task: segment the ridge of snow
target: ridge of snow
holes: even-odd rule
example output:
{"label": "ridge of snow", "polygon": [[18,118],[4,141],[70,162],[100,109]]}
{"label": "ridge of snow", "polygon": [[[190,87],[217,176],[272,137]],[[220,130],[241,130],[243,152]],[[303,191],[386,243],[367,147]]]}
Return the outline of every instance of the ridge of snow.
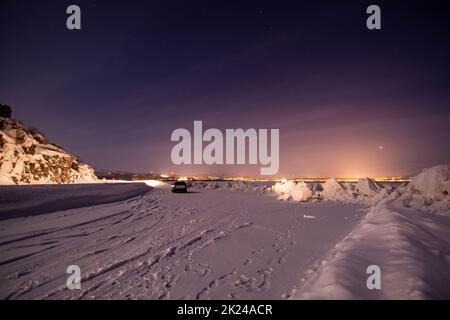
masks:
{"label": "ridge of snow", "polygon": [[[404,208],[391,208],[384,205],[379,205],[371,208],[364,220],[321,261],[317,263],[303,278],[304,284],[300,290],[294,290],[291,299],[430,299],[450,296],[450,254],[447,250],[450,246],[450,217],[436,216]],[[366,272],[368,265],[378,265],[381,270],[381,290],[369,290],[365,284],[369,276]]]}
{"label": "ridge of snow", "polygon": [[[343,240],[338,243],[323,260],[317,263],[302,279],[304,283],[301,288],[293,291],[291,298],[297,299],[437,299],[450,296],[450,214],[449,188],[450,166],[444,165],[425,169],[411,179],[411,183],[399,187],[391,192],[385,188],[373,198],[377,204],[368,209],[368,213],[360,224]],[[368,276],[366,270],[369,265],[378,265],[381,271],[381,290],[368,290],[366,283]],[[369,186],[368,181],[364,181],[364,187]],[[372,185],[371,190],[376,191]]]}
{"label": "ridge of snow", "polygon": [[441,165],[422,170],[422,172],[412,178],[410,183],[405,186],[401,186],[394,190],[391,194],[380,201],[380,203],[389,205],[400,208],[403,207],[409,207],[424,212],[433,213],[437,213],[445,215],[450,215],[450,165]]}

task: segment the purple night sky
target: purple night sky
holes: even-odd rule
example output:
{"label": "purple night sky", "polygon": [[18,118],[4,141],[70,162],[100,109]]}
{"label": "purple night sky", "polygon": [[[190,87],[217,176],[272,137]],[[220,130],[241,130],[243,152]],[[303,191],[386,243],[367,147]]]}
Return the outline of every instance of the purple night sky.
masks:
{"label": "purple night sky", "polygon": [[[259,166],[176,166],[171,163],[170,152],[174,144],[170,140],[170,133],[177,128],[193,129],[193,120],[202,120],[205,128],[280,128],[280,177],[367,176],[386,176],[412,174],[424,167],[450,162],[450,26],[450,11],[443,1],[314,1],[310,3],[299,1],[202,1],[43,1],[2,0],[0,6],[0,38],[3,44],[0,62],[0,102],[12,105],[14,117],[43,131],[48,137],[96,168],[146,172],[150,170],[190,174],[257,175]],[[66,27],[66,7],[71,4],[80,5],[82,12],[82,31],[69,31]],[[366,27],[366,7],[375,2],[382,9],[382,30],[369,31]]]}

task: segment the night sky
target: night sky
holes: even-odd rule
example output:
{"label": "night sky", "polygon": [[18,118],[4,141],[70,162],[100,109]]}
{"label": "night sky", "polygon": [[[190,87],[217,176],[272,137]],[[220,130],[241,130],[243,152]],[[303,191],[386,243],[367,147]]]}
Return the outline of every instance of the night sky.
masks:
{"label": "night sky", "polygon": [[[310,1],[164,1],[41,1],[1,0],[0,5],[0,102],[12,105],[15,118],[43,131],[50,140],[59,144],[96,168],[147,172],[151,170],[184,174],[257,175],[260,166],[174,166],[169,158],[173,144],[169,134],[178,127],[193,130],[193,120],[202,120],[205,128],[280,128],[280,177],[383,176],[412,174],[424,167],[450,162],[450,11],[443,1]],[[66,27],[66,7],[71,4],[80,5],[82,13],[82,31],[69,31]],[[382,14],[382,30],[369,31],[366,27],[366,7],[371,4],[379,4]]]}

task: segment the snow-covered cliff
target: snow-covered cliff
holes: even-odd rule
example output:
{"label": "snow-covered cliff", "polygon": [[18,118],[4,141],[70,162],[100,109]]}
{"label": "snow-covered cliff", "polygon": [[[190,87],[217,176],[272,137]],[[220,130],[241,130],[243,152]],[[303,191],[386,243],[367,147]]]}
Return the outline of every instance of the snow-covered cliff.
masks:
{"label": "snow-covered cliff", "polygon": [[94,171],[90,166],[80,163],[76,157],[70,154],[55,144],[49,143],[43,135],[34,130],[28,130],[24,128],[22,124],[10,118],[0,117],[0,184],[31,184],[60,183],[86,183],[98,181]]}

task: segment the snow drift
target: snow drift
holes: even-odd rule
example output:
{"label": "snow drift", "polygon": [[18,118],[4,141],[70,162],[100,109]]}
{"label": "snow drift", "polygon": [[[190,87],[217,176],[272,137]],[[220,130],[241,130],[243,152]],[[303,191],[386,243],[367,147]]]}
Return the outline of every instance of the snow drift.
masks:
{"label": "snow drift", "polygon": [[280,182],[275,184],[274,188],[274,192],[278,195],[278,200],[284,200],[303,201],[307,201],[311,199],[313,193],[307,184],[303,182],[299,182],[289,181],[284,179]]}
{"label": "snow drift", "polygon": [[420,173],[412,178],[410,183],[405,186],[401,186],[396,189],[388,196],[381,200],[382,203],[398,207],[410,207],[424,212],[435,213],[449,214],[450,208],[450,198],[449,194],[450,190],[450,165],[441,165],[425,169]]}
{"label": "snow drift", "polygon": [[319,197],[325,200],[330,201],[339,201],[346,202],[350,200],[351,196],[347,189],[334,178],[329,178],[326,182],[322,184],[322,187],[323,191],[319,193]]}
{"label": "snow drift", "polygon": [[33,130],[27,130],[18,122],[9,118],[0,117],[0,184],[34,184],[57,183],[85,183],[98,181],[94,171],[90,166],[80,163],[76,157],[66,152],[62,147],[48,142],[43,135]]}
{"label": "snow drift", "polygon": [[428,199],[439,201],[443,200],[449,195],[450,191],[450,166],[446,165],[442,165],[429,168],[425,169],[420,173],[411,179],[410,188],[411,190],[420,192],[422,195]]}
{"label": "snow drift", "polygon": [[[450,223],[449,186],[450,166],[442,165],[426,169],[412,178],[410,183],[403,185],[392,191],[392,188],[383,188],[380,192],[378,187],[368,181],[361,181],[355,188],[359,195],[375,194],[370,198],[378,203],[371,207],[362,223],[333,249],[326,257],[307,272],[302,279],[302,286],[293,292],[292,298],[298,299],[437,299],[450,296]],[[369,265],[376,265],[381,268],[382,290],[368,290],[366,284],[368,276],[366,270]],[[342,191],[333,183],[335,189]]]}
{"label": "snow drift", "polygon": [[369,178],[362,178],[360,179],[359,179],[355,187],[355,191],[359,194],[363,196],[373,196],[377,194],[382,188],[373,180]]}
{"label": "snow drift", "polygon": [[[442,216],[434,216],[409,209],[393,209],[380,205],[372,208],[360,225],[342,241],[321,261],[308,271],[302,279],[304,283],[299,290],[294,291],[292,298],[297,299],[436,299],[450,296],[450,254],[448,250],[450,246],[450,218]],[[381,290],[368,290],[366,283],[368,276],[366,270],[369,265],[378,265],[381,270]]]}
{"label": "snow drift", "polygon": [[271,187],[269,186],[246,181],[188,181],[188,187],[191,187],[201,189],[226,190],[232,191],[251,192],[255,192],[262,193],[271,191]]}
{"label": "snow drift", "polygon": [[304,182],[295,182],[284,179],[280,182],[275,184],[273,189],[278,196],[278,200],[308,201],[312,200],[316,201],[319,200],[357,204],[372,205],[377,203],[388,195],[393,189],[389,186],[379,186],[373,179],[367,178],[361,178],[356,184],[348,183],[340,183],[335,178],[331,178],[320,184],[308,184]]}

